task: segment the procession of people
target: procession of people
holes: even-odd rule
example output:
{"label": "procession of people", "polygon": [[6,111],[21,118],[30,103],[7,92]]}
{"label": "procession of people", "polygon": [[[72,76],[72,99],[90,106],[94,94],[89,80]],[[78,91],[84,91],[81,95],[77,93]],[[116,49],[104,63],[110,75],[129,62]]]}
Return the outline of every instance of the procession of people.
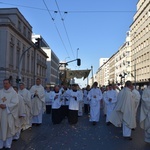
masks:
{"label": "procession of people", "polygon": [[32,86],[28,91],[24,84],[26,83],[20,82],[18,87],[11,85],[10,79],[3,79],[3,89],[0,90],[0,149],[11,149],[12,141],[18,140],[22,131],[26,130],[30,130],[32,133],[32,127],[42,125],[43,121],[42,117],[45,112],[50,119],[50,121],[54,124],[52,125],[59,124],[65,119],[69,120],[67,124],[74,125],[78,123],[78,117],[83,117],[81,116],[86,115],[89,120],[92,124],[90,125],[95,126],[99,122],[101,116],[106,116],[106,125],[113,125],[117,127],[122,127],[123,134],[123,138],[128,140],[132,140],[132,130],[136,129],[137,123],[137,112],[139,107],[140,113],[140,127],[144,130],[145,134],[145,142],[150,143],[150,83],[144,90],[142,95],[140,95],[139,91],[135,89],[131,81],[126,81],[125,85],[121,90],[114,84],[110,84],[104,87],[98,87],[98,83],[94,82],[92,86],[87,85],[87,87],[80,89],[79,84],[65,85],[56,85],[53,87],[47,86],[44,88],[41,84],[41,78],[36,78],[36,84]]}

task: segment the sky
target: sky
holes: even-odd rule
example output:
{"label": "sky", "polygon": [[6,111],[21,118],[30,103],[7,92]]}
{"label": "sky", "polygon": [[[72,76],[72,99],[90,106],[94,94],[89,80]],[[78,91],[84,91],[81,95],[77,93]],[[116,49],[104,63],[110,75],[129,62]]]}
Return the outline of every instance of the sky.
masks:
{"label": "sky", "polygon": [[[93,73],[95,74],[99,67],[99,58],[108,58],[118,51],[125,41],[126,37],[126,33],[129,29],[133,21],[134,14],[136,13],[136,5],[139,0],[74,0],[12,0],[0,0],[0,8],[8,8],[17,7],[22,14],[30,24],[32,28],[33,33],[41,35],[53,51],[61,61],[70,61],[80,57],[81,61],[81,66],[77,66],[76,61],[72,62],[68,64],[68,68],[72,70],[78,70],[91,69],[91,66],[93,66]],[[87,80],[79,79],[81,80],[76,80],[82,87],[87,84]],[[91,72],[88,79],[92,76]]]}

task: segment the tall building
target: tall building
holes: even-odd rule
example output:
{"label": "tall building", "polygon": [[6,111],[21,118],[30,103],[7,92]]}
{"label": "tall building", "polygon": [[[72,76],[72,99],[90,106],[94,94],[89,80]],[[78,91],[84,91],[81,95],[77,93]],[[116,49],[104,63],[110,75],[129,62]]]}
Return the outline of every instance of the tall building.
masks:
{"label": "tall building", "polygon": [[133,22],[130,27],[131,39],[131,71],[134,77],[133,82],[137,84],[135,85],[142,86],[148,83],[148,81],[150,78],[150,1],[148,0],[139,0],[137,4],[137,11],[134,16],[133,21]]}
{"label": "tall building", "polygon": [[[115,83],[120,83],[124,85],[125,81],[130,80],[136,85],[136,88],[141,87],[145,87],[145,85],[149,82],[150,78],[150,1],[148,0],[139,0],[137,4],[137,11],[134,16],[133,21],[134,22],[130,25],[130,29],[127,33],[126,40],[115,54],[114,53],[115,60],[110,58],[99,68],[97,73],[100,78],[100,83],[105,84],[107,79],[115,81]],[[108,68],[106,67],[107,65],[105,64],[109,64]],[[114,67],[114,62],[115,64],[115,70]],[[115,72],[115,78],[114,75],[114,70]]]}
{"label": "tall building", "polygon": [[99,61],[99,67],[100,67],[110,58],[100,58]]}
{"label": "tall building", "polygon": [[[32,31],[32,27],[29,23],[20,12],[17,8],[0,8],[0,89],[2,86],[2,82],[4,78],[9,78],[11,81],[12,85],[16,85],[17,83],[16,82],[18,78],[19,74],[18,72],[21,72],[20,76],[22,81],[25,82],[25,83],[28,88],[32,85],[35,84],[35,79],[39,76],[42,80],[42,84],[46,84],[44,79],[46,72],[46,60],[47,56],[45,52],[41,50],[37,50],[34,45],[31,39]],[[41,66],[42,70],[40,73],[38,69],[37,70],[37,66],[39,59],[40,57],[43,63],[43,66]],[[19,69],[19,64],[21,67],[21,69]],[[22,55],[22,60],[21,58]]]}

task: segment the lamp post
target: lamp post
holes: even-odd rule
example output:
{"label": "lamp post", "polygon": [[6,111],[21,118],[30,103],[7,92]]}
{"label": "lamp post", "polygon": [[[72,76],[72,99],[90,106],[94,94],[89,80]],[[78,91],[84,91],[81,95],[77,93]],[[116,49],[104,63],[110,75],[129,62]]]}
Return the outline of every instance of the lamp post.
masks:
{"label": "lamp post", "polygon": [[93,72],[93,66],[91,66],[92,76],[92,85],[94,83]]}
{"label": "lamp post", "polygon": [[121,86],[122,84],[122,77],[123,77],[121,73],[119,76],[121,80],[120,81]]}
{"label": "lamp post", "polygon": [[79,48],[77,48],[77,57],[78,59],[78,54]]}

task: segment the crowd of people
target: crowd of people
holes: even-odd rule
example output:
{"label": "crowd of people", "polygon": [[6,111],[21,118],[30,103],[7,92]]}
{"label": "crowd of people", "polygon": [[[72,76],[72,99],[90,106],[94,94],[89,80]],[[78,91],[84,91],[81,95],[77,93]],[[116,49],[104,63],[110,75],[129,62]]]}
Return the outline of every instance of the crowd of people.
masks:
{"label": "crowd of people", "polygon": [[0,149],[11,149],[12,141],[18,140],[20,136],[21,131],[26,130],[26,129],[31,130],[33,126],[38,126],[42,124],[42,118],[44,113],[51,114],[51,119],[53,124],[60,124],[64,119],[68,119],[68,124],[73,125],[78,123],[78,117],[83,117],[83,114],[89,116],[89,120],[94,127],[100,119],[100,115],[101,111],[106,117],[106,125],[108,126],[112,124],[117,127],[122,127],[123,137],[128,140],[132,140],[131,132],[136,128],[137,124],[136,117],[137,119],[137,111],[139,107],[140,113],[140,124],[141,128],[145,130],[145,142],[150,143],[150,83],[144,90],[142,94],[137,90],[134,87],[131,81],[126,81],[125,86],[120,89],[114,84],[110,84],[105,87],[98,87],[98,83],[94,82],[91,88],[88,84],[86,88],[80,89],[79,84],[65,85],[55,85],[54,87],[46,86],[45,88],[41,85],[41,81],[38,77],[36,80],[36,84],[32,86],[28,91],[25,86],[24,82],[20,82],[19,87],[12,86],[9,79],[3,79],[3,89],[0,90]]}

